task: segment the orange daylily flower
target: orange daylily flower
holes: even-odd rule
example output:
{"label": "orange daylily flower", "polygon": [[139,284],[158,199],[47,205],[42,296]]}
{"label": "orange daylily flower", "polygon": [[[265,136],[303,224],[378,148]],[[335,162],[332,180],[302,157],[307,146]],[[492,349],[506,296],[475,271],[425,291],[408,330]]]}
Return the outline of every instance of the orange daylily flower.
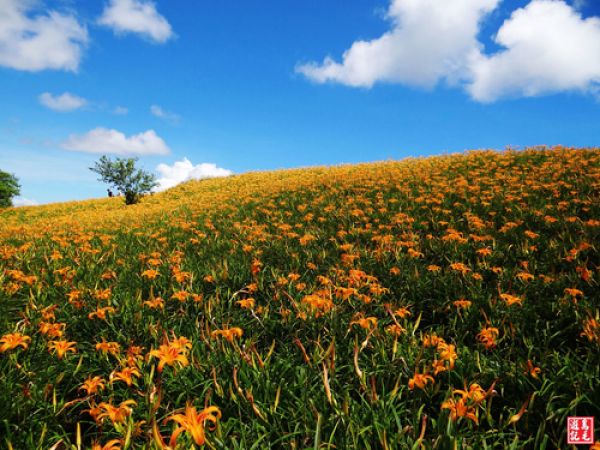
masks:
{"label": "orange daylily flower", "polygon": [[468,300],[464,299],[460,299],[453,302],[454,306],[459,309],[465,309],[469,308],[472,304],[472,302]]}
{"label": "orange daylily flower", "polygon": [[92,401],[89,409],[82,411],[88,413],[96,423],[100,423],[100,421],[97,417],[102,413],[102,409],[94,402],[96,401]]}
{"label": "orange daylily flower", "polygon": [[60,360],[69,352],[76,353],[77,351],[75,346],[77,342],[71,342],[63,340],[59,340],[55,341],[51,341],[48,345],[49,351],[54,351]]}
{"label": "orange daylily flower", "polygon": [[39,326],[39,330],[42,334],[47,336],[50,338],[57,338],[62,337],[67,324],[62,323],[56,323],[40,322]]}
{"label": "orange daylily flower", "polygon": [[134,377],[138,377],[142,375],[137,368],[133,367],[126,367],[121,370],[111,373],[110,378],[111,383],[115,381],[115,380],[119,381],[119,380],[124,382],[129,386],[131,386],[134,380]]}
{"label": "orange daylily flower", "polygon": [[182,349],[191,349],[192,347],[192,343],[187,337],[181,336],[172,341],[171,344],[177,348]]}
{"label": "orange daylily flower", "polygon": [[153,269],[149,269],[142,272],[141,276],[150,280],[153,280],[159,276],[159,272],[157,270]]}
{"label": "orange daylily flower", "polygon": [[102,342],[100,342],[95,345],[95,349],[104,353],[109,353],[115,356],[117,356],[120,352],[120,344],[116,342],[108,342],[103,338],[102,337]]}
{"label": "orange daylily flower", "polygon": [[320,293],[317,293],[304,296],[301,301],[304,304],[308,305],[313,312],[314,312],[316,317],[320,317],[322,315],[331,311],[334,305],[331,299],[326,297]]}
{"label": "orange daylily flower", "polygon": [[257,275],[261,270],[262,265],[263,265],[261,261],[255,258],[252,263],[251,266],[251,272],[253,276]]}
{"label": "orange daylily flower", "polygon": [[15,349],[16,347],[20,346],[24,349],[27,349],[30,341],[32,341],[30,337],[17,332],[18,333],[13,333],[4,335],[0,340],[0,353],[3,353],[9,350]]}
{"label": "orange daylily flower", "polygon": [[114,307],[106,306],[108,307],[97,308],[97,310],[88,314],[88,319],[92,319],[95,317],[102,320],[106,320],[106,317],[108,313],[112,313],[111,314],[115,312],[115,308]]}
{"label": "orange daylily flower", "polygon": [[450,409],[450,416],[453,421],[455,421],[460,417],[464,417],[478,424],[478,418],[476,414],[476,410],[472,407],[467,406],[464,396],[457,400],[452,397],[442,403],[441,409]]}
{"label": "orange daylily flower", "polygon": [[446,371],[450,369],[448,368],[444,360],[437,360],[437,359],[433,361],[432,365],[433,375],[436,376],[440,373],[441,373]]}
{"label": "orange daylily flower", "polygon": [[335,294],[336,298],[339,298],[343,300],[347,300],[354,295],[357,295],[358,293],[357,289],[348,287],[349,288],[343,287],[336,287],[335,290]]}
{"label": "orange daylily flower", "polygon": [[408,385],[410,390],[413,390],[415,386],[423,390],[427,384],[435,382],[434,378],[430,375],[426,374],[415,373],[413,377],[409,381]]}
{"label": "orange daylily flower", "polygon": [[519,304],[517,305],[522,306],[522,299],[516,296],[510,295],[511,294],[502,293],[504,294],[500,294],[500,298],[505,301],[508,306],[510,306],[514,304]]}
{"label": "orange daylily flower", "polygon": [[492,250],[488,247],[483,247],[485,248],[481,248],[476,251],[477,254],[483,257],[488,256],[489,256],[492,254]]}
{"label": "orange daylily flower", "polygon": [[393,313],[403,319],[407,317],[410,317],[412,314],[408,308],[409,307],[402,307],[393,312]]}
{"label": "orange daylily flower", "polygon": [[159,259],[160,255],[159,256],[150,258],[147,261],[148,265],[156,267],[161,265],[162,263],[163,262]]}
{"label": "orange daylily flower", "polygon": [[450,369],[454,368],[454,365],[457,358],[457,354],[455,350],[455,345],[449,344],[444,343],[446,342],[440,342],[437,346],[437,350],[441,359],[445,361],[449,362],[449,367]]}
{"label": "orange daylily flower", "polygon": [[88,395],[94,394],[101,390],[105,389],[105,383],[102,378],[98,376],[88,377],[79,389],[81,390],[85,390]]}
{"label": "orange daylily flower", "polygon": [[127,349],[126,358],[126,364],[130,366],[134,366],[137,364],[138,360],[143,359],[143,356],[141,356],[142,350],[143,352],[143,347],[139,346],[132,345]]}
{"label": "orange daylily flower", "polygon": [[173,270],[173,276],[178,283],[183,283],[191,279],[192,275],[190,272],[181,271],[177,270],[178,271]]}
{"label": "orange daylily flower", "polygon": [[94,293],[94,297],[98,300],[108,300],[112,294],[112,292],[110,288],[106,288],[108,289],[100,290],[95,290]]}
{"label": "orange daylily flower", "polygon": [[591,342],[595,341],[600,345],[600,321],[591,317],[583,321],[583,331],[579,336],[585,336]]}
{"label": "orange daylily flower", "polygon": [[393,335],[398,336],[406,332],[406,329],[399,325],[395,324],[390,324],[392,325],[389,325],[385,328],[386,332]]}
{"label": "orange daylily flower", "polygon": [[198,412],[195,407],[188,403],[185,409],[185,414],[172,414],[166,421],[174,421],[179,425],[173,433],[170,439],[169,446],[175,448],[177,438],[181,432],[185,432],[189,433],[196,444],[201,446],[206,442],[204,425],[206,421],[212,422],[214,425],[221,417],[221,413],[218,407],[214,406],[210,406]]}
{"label": "orange daylily flower", "polygon": [[498,328],[492,327],[487,327],[482,329],[476,338],[484,345],[486,349],[490,349],[496,347],[496,340],[499,334]]}
{"label": "orange daylily flower", "polygon": [[457,389],[452,391],[453,396],[457,394],[461,396],[458,400],[452,397],[443,402],[440,409],[450,409],[450,418],[454,421],[461,417],[464,417],[478,424],[478,419],[476,406],[482,403],[487,397],[488,393],[477,383],[472,383],[467,390],[466,383],[464,390]]}
{"label": "orange daylily flower", "polygon": [[527,360],[527,373],[531,376],[536,379],[538,379],[538,375],[542,372],[540,368],[535,366],[531,360]]}
{"label": "orange daylily flower", "polygon": [[54,320],[55,318],[55,310],[59,307],[57,306],[59,305],[53,304],[41,310],[41,314],[43,319],[47,321]]}
{"label": "orange daylily flower", "polygon": [[183,303],[184,302],[187,300],[190,294],[186,291],[178,291],[174,293],[173,293],[171,297],[171,299],[173,299]]}
{"label": "orange daylily flower", "polygon": [[83,300],[83,292],[84,291],[75,289],[67,293],[68,302],[78,308],[82,307],[83,305],[82,298]]}
{"label": "orange daylily flower", "polygon": [[452,263],[451,265],[450,263],[450,268],[455,271],[459,272],[464,275],[471,270],[468,266],[463,263]]}
{"label": "orange daylily flower", "polygon": [[524,231],[524,234],[531,239],[535,239],[540,236],[536,233],[529,230],[525,230],[527,231]]}
{"label": "orange daylily flower", "polygon": [[248,298],[236,301],[236,305],[237,303],[241,308],[246,309],[250,309],[254,308],[255,304],[255,299],[251,297]]}
{"label": "orange daylily flower", "polygon": [[164,301],[161,297],[157,297],[150,300],[144,301],[144,305],[145,305],[152,309],[164,309]]}
{"label": "orange daylily flower", "polygon": [[321,285],[326,286],[331,285],[332,283],[331,279],[325,276],[319,275],[317,276],[317,280]]}
{"label": "orange daylily flower", "polygon": [[373,328],[377,327],[377,318],[375,317],[369,317],[365,318],[360,318],[356,320],[350,322],[350,326],[357,324],[358,325],[362,328],[366,330],[369,330]]}
{"label": "orange daylily flower", "polygon": [[115,272],[111,270],[107,270],[101,275],[101,279],[106,280],[111,280],[116,279],[117,275],[116,272]]}
{"label": "orange daylily flower", "polygon": [[465,383],[465,390],[458,390],[460,389],[453,390],[453,394],[459,394],[463,396],[463,398],[468,399],[470,402],[478,404],[482,402],[486,398],[487,394],[485,390],[477,383],[472,383],[467,390]]}
{"label": "orange daylily flower", "polygon": [[162,372],[164,365],[174,366],[177,362],[181,368],[189,365],[189,361],[186,355],[187,349],[187,344],[183,345],[178,341],[160,345],[159,350],[153,350],[149,352],[150,357],[156,357],[159,359],[158,368],[158,373]]}
{"label": "orange daylily flower", "polygon": [[121,402],[119,406],[115,406],[110,403],[103,402],[98,405],[98,409],[101,411],[95,418],[98,423],[103,419],[107,417],[110,419],[113,424],[122,423],[131,415],[132,411],[131,405],[136,405],[137,403],[133,400],[125,400],[127,401]]}
{"label": "orange daylily flower", "polygon": [[579,297],[583,297],[583,293],[581,290],[574,288],[565,288],[564,291],[564,293],[569,295],[575,298],[579,296]]}
{"label": "orange daylily flower", "polygon": [[216,338],[214,337],[220,336],[224,337],[224,338],[231,343],[233,342],[234,338],[241,338],[243,334],[243,330],[238,327],[228,328],[224,329],[216,330],[211,333],[211,337]]}
{"label": "orange daylily flower", "polygon": [[516,278],[519,278],[520,280],[525,282],[533,280],[535,277],[534,275],[528,272],[518,272],[520,273],[516,274]]}
{"label": "orange daylily flower", "polygon": [[436,347],[441,343],[445,343],[444,339],[438,336],[434,333],[429,335],[425,335],[422,339],[422,343],[423,347]]}
{"label": "orange daylily flower", "polygon": [[98,441],[93,442],[92,445],[92,450],[121,450],[121,440],[119,439],[112,439],[102,446]]}

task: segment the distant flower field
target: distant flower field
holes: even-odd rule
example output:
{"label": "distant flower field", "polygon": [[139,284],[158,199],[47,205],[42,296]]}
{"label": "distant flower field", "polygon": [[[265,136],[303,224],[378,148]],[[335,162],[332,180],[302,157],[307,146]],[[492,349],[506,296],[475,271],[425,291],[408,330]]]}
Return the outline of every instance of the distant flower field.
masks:
{"label": "distant flower field", "polygon": [[187,183],[127,207],[117,198],[0,211],[0,449],[186,449],[203,446],[214,449],[474,449],[567,448],[567,416],[596,416],[596,439],[600,436],[600,149],[535,148],[522,151],[484,151],[383,163],[257,173]]}

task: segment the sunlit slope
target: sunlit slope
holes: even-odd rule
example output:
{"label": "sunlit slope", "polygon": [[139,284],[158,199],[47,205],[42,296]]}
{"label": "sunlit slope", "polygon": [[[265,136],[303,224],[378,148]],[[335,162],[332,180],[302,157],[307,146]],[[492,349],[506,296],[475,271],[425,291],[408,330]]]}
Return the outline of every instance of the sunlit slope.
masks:
{"label": "sunlit slope", "polygon": [[76,224],[87,229],[92,229],[121,224],[146,223],[146,220],[154,221],[165,216],[176,215],[184,210],[211,213],[229,205],[238,205],[246,202],[269,198],[281,191],[293,191],[320,186],[341,186],[359,184],[364,180],[376,183],[380,176],[388,177],[414,177],[419,168],[439,164],[444,158],[420,164],[415,168],[418,159],[410,159],[399,162],[377,163],[331,167],[284,170],[269,172],[257,172],[223,178],[209,179],[184,183],[165,192],[145,196],[140,204],[127,206],[119,197],[51,204],[40,206],[13,208],[0,211],[0,230],[12,232],[17,229],[30,230],[30,225],[37,229],[40,225],[50,230],[55,226],[68,226]]}
{"label": "sunlit slope", "polygon": [[[396,188],[429,184],[433,187],[443,186],[448,193],[472,192],[495,184],[502,187],[503,192],[511,192],[511,187],[523,190],[541,180],[540,175],[548,182],[552,182],[567,176],[585,177],[592,179],[597,175],[597,149],[575,150],[556,148],[517,152],[472,151],[467,153],[425,158],[411,158],[400,161],[249,173],[230,177],[187,182],[165,192],[146,196],[141,204],[126,206],[122,198],[106,198],[0,210],[0,230],[12,232],[19,227],[24,230],[43,227],[78,225],[88,229],[110,227],[123,223],[134,224],[178,214],[182,210],[209,213],[227,206],[266,200],[280,192],[333,187],[332,196],[338,188],[359,187],[364,183],[374,189]],[[593,171],[588,174],[580,173],[589,169]]]}
{"label": "sunlit slope", "polygon": [[[404,161],[256,173],[186,183],[127,207],[119,197],[0,211],[0,406],[0,444],[0,448],[50,448],[60,441],[67,449],[81,437],[85,449],[94,441],[143,448],[187,448],[206,439],[212,448],[387,448],[566,448],[566,416],[600,416],[600,149],[536,149],[501,152],[481,151]],[[188,403],[188,418],[202,411],[207,421],[199,420],[195,428],[179,416]]]}

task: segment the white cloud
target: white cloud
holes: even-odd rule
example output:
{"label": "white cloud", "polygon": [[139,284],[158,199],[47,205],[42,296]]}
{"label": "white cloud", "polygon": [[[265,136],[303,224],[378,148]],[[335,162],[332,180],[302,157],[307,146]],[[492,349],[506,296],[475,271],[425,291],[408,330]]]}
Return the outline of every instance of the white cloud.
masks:
{"label": "white cloud", "polygon": [[171,26],[167,20],[157,12],[154,2],[143,0],[110,0],[108,5],[105,8],[102,15],[98,20],[99,24],[112,28],[116,34],[132,33],[136,33],[159,43],[163,43],[174,36]]}
{"label": "white cloud", "polygon": [[61,144],[62,148],[67,150],[101,154],[132,155],[142,156],[147,155],[165,155],[170,153],[170,149],[163,140],[156,134],[154,130],[150,130],[128,137],[123,133],[113,129],[109,129],[98,127],[83,135],[70,135],[68,139]]}
{"label": "white cloud", "polygon": [[23,197],[15,197],[13,200],[13,206],[17,207],[26,206],[35,206],[39,204],[37,201]]}
{"label": "white cloud", "polygon": [[51,10],[45,13],[32,16],[31,12],[36,2],[32,0],[0,0],[0,65],[15,69],[34,72],[48,69],[77,71],[82,56],[82,52],[88,41],[88,34],[85,26],[79,23],[75,16]]}
{"label": "white cloud", "polygon": [[86,105],[87,103],[86,99],[66,92],[61,95],[55,96],[47,92],[43,92],[38,98],[40,103],[50,109],[62,112],[72,111],[80,108]]}
{"label": "white cloud", "polygon": [[151,114],[157,117],[173,123],[179,122],[180,116],[172,112],[167,111],[163,109],[157,105],[151,105],[150,110]]}
{"label": "white cloud", "polygon": [[156,171],[160,173],[160,178],[157,180],[159,184],[156,190],[160,191],[171,188],[180,183],[194,179],[201,179],[230,176],[233,172],[226,169],[217,167],[214,163],[204,163],[193,165],[186,157],[181,161],[175,162],[172,166],[162,163],[157,166]]}
{"label": "white cloud", "polygon": [[472,63],[473,82],[468,85],[468,90],[475,100],[487,102],[506,96],[534,96],[572,90],[583,92],[593,92],[600,81],[600,18],[596,17],[585,19],[574,9],[562,1],[544,0],[534,0],[524,8],[514,11],[512,15],[500,28],[495,38],[496,42],[507,49],[490,56],[481,56]]}
{"label": "white cloud", "polygon": [[392,28],[379,38],[367,41],[356,41],[344,52],[341,64],[327,56],[322,64],[310,63],[296,67],[298,71],[314,81],[321,83],[331,81],[357,87],[369,87],[378,82],[389,82],[429,88],[433,87],[441,80],[455,81],[463,76],[468,60],[478,53],[481,46],[477,39],[480,22],[485,15],[494,9],[500,0],[392,0],[386,15],[392,24]]}
{"label": "white cloud", "polygon": [[118,106],[113,109],[113,114],[118,115],[127,115],[129,111],[128,108],[122,106]]}
{"label": "white cloud", "polygon": [[321,65],[315,62],[298,66],[296,70],[317,83],[335,82],[351,86],[369,88],[380,81],[427,88],[431,88],[443,81],[463,88],[477,101],[490,102],[503,97],[533,96],[568,91],[586,92],[597,96],[600,89],[600,17],[583,18],[577,10],[585,2],[575,0],[572,7],[563,0],[533,0],[523,8],[517,9],[501,26],[494,39],[504,49],[492,55],[483,54],[483,44],[477,39],[483,18],[497,7],[501,0],[391,0],[387,15],[392,24],[391,30],[377,39],[355,42],[344,52],[341,63],[327,56]]}

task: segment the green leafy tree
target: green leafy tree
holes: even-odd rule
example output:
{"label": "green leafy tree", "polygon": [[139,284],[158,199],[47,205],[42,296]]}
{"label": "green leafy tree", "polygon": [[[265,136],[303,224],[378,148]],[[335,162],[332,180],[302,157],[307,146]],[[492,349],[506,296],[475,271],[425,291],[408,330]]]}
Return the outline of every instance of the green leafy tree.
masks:
{"label": "green leafy tree", "polygon": [[90,170],[100,175],[99,180],[112,186],[118,191],[124,195],[126,204],[129,205],[139,202],[143,194],[150,192],[158,184],[153,174],[144,171],[135,167],[138,158],[116,158],[114,161],[104,155],[95,164]]}
{"label": "green leafy tree", "polygon": [[16,177],[12,174],[0,170],[0,208],[8,207],[12,206],[12,198],[20,194],[20,186]]}

